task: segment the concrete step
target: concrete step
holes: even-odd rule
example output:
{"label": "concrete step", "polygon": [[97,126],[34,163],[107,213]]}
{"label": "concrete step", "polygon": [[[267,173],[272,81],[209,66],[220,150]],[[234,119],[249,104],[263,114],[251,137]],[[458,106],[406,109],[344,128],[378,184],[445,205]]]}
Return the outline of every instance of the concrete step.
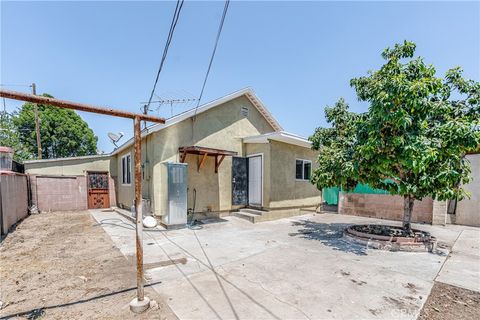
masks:
{"label": "concrete step", "polygon": [[273,210],[267,211],[254,210],[261,212],[261,214],[255,213],[246,212],[245,210],[253,210],[251,209],[242,209],[239,211],[231,213],[234,216],[244,219],[253,223],[257,223],[274,220],[286,218],[295,216],[300,215],[316,213],[306,211],[304,209]]}
{"label": "concrete step", "polygon": [[233,214],[234,216],[248,221],[252,223],[256,223],[255,222],[256,217],[259,217],[259,215],[246,212],[238,211],[237,212],[233,212]]}
{"label": "concrete step", "polygon": [[247,208],[243,208],[239,210],[239,212],[243,212],[256,215],[261,215],[266,212],[267,212],[267,211],[255,209]]}

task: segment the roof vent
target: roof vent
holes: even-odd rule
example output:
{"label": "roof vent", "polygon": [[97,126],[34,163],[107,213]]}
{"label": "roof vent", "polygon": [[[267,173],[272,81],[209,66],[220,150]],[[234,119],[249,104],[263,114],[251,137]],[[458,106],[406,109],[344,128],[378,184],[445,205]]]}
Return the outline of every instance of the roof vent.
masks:
{"label": "roof vent", "polygon": [[241,109],[241,115],[244,117],[248,117],[249,113],[249,108],[242,106]]}

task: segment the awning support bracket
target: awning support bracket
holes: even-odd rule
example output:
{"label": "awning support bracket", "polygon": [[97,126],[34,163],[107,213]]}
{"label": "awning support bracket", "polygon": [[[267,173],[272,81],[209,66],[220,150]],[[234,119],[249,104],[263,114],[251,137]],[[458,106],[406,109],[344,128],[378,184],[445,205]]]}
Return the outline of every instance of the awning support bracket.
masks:
{"label": "awning support bracket", "polygon": [[218,173],[218,169],[223,160],[224,160],[225,156],[226,155],[221,155],[219,160],[218,158],[219,158],[217,154],[215,157],[215,173]]}

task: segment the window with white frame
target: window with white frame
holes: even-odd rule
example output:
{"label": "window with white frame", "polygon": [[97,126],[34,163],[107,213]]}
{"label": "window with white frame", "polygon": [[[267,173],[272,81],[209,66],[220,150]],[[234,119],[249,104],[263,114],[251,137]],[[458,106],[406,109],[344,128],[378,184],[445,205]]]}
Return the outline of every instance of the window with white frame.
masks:
{"label": "window with white frame", "polygon": [[312,163],[310,160],[296,159],[296,180],[310,180],[311,177]]}
{"label": "window with white frame", "polygon": [[131,156],[129,153],[121,158],[122,179],[122,184],[126,185],[130,185],[131,183]]}

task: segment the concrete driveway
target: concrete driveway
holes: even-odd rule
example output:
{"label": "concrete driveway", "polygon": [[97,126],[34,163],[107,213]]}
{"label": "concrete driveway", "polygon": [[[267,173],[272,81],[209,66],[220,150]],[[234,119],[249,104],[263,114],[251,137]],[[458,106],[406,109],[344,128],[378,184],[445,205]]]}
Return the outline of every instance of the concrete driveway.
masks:
{"label": "concrete driveway", "polygon": [[[442,248],[436,253],[389,252],[371,249],[344,241],[341,237],[344,227],[354,223],[396,223],[388,221],[332,214],[308,215],[255,224],[233,217],[227,217],[223,221],[204,225],[198,230],[187,229],[168,231],[157,229],[145,232],[144,247],[147,282],[162,281],[153,287],[164,297],[171,308],[180,319],[403,319],[416,319],[429,293],[435,280],[480,291],[480,260],[479,251],[480,233],[478,229],[458,226],[438,227],[424,225],[416,227],[429,231],[439,239]],[[104,212],[92,210],[92,214],[102,226],[125,256],[135,255],[134,224],[114,212]],[[447,255],[453,246],[453,253]]]}

